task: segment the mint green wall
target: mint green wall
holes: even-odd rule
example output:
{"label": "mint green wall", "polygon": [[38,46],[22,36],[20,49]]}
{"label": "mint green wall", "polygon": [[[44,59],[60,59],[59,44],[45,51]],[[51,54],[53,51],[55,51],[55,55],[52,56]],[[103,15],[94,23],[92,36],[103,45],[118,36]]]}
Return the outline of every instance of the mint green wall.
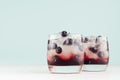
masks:
{"label": "mint green wall", "polygon": [[100,35],[108,36],[109,40],[110,48],[110,64],[120,64],[120,48],[119,44],[120,38],[120,0],[0,0],[0,64],[46,64],[46,55],[48,34],[60,32],[60,31],[65,30],[69,31],[73,33],[80,33],[84,35],[97,35],[102,34]]}

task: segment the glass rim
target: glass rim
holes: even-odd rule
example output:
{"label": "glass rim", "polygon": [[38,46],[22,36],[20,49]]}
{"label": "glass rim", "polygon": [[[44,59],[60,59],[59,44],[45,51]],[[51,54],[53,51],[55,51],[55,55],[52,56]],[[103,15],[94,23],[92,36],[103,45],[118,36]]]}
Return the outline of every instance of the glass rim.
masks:
{"label": "glass rim", "polygon": [[[63,37],[59,34],[61,33],[51,33],[53,34],[48,34],[49,40],[51,37],[55,39],[58,38],[66,38],[64,37]],[[71,36],[70,37],[80,36],[82,39],[83,35],[82,34],[76,33],[69,33],[67,34]]]}

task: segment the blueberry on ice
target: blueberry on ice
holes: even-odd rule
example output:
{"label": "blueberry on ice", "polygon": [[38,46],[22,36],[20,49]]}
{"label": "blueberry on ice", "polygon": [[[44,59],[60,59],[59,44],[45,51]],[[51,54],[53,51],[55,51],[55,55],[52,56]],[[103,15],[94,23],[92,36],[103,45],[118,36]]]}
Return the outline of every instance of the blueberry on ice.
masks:
{"label": "blueberry on ice", "polygon": [[103,58],[105,54],[103,53],[105,52],[99,52],[98,55],[100,58]]}
{"label": "blueberry on ice", "polygon": [[96,47],[90,47],[89,50],[94,53],[96,53],[98,51]]}
{"label": "blueberry on ice", "polygon": [[53,49],[57,48],[57,44],[55,43],[53,43],[52,46]]}
{"label": "blueberry on ice", "polygon": [[61,47],[57,47],[56,49],[56,53],[60,54],[62,52],[62,48]]}
{"label": "blueberry on ice", "polygon": [[65,40],[63,44],[66,45],[72,45],[73,41],[71,38],[67,38],[69,39]]}
{"label": "blueberry on ice", "polygon": [[61,33],[62,37],[66,37],[68,35],[67,32],[68,31],[62,31]]}
{"label": "blueberry on ice", "polygon": [[48,40],[48,45],[50,42],[50,40]]}
{"label": "blueberry on ice", "polygon": [[85,43],[89,40],[88,39],[86,36],[84,39],[84,43]]}
{"label": "blueberry on ice", "polygon": [[52,44],[48,44],[48,50],[51,49],[56,49],[57,48],[57,44],[55,43],[50,43]]}
{"label": "blueberry on ice", "polygon": [[55,63],[59,60],[59,56],[55,55],[54,57],[53,55],[53,62]]}

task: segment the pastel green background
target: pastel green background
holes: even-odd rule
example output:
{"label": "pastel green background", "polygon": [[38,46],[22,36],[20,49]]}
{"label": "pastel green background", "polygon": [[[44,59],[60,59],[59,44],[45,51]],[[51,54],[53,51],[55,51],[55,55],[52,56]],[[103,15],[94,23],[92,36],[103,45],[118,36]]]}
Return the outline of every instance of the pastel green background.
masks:
{"label": "pastel green background", "polygon": [[120,44],[119,46],[120,40],[120,0],[0,0],[0,64],[2,64],[29,65],[46,64],[46,58],[47,46],[48,34],[55,33],[59,32],[63,30],[66,30],[73,33],[80,33],[86,36],[87,35],[100,35],[107,36],[109,40],[110,52],[110,64],[120,64]]}

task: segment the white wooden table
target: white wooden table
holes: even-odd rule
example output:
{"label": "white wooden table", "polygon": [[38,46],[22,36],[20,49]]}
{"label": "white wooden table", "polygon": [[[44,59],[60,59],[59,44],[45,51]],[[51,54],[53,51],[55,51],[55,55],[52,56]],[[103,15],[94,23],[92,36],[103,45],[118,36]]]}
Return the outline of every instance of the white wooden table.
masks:
{"label": "white wooden table", "polygon": [[13,65],[15,66],[11,65],[12,66],[8,65],[10,66],[6,65],[0,65],[0,80],[113,80],[117,79],[119,80],[120,78],[120,65],[110,65],[107,70],[108,71],[102,72],[82,72],[79,74],[51,74],[48,70],[47,66],[43,66],[39,65],[35,66],[21,66]]}

